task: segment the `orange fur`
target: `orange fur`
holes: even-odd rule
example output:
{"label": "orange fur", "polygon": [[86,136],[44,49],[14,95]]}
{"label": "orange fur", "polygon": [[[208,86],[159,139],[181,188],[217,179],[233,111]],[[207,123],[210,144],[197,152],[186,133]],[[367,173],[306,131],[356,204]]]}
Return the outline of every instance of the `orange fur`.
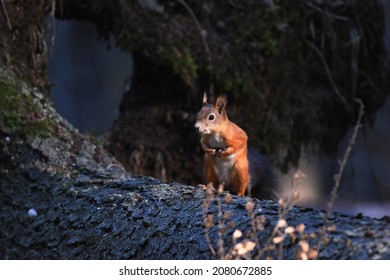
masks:
{"label": "orange fur", "polygon": [[[204,170],[207,183],[211,183],[217,188],[221,183],[225,189],[238,195],[243,196],[250,180],[247,155],[247,136],[245,132],[233,122],[229,121],[225,110],[226,102],[226,98],[220,95],[215,102],[214,107],[204,101],[202,109],[198,114],[195,126],[202,133],[201,142],[202,148],[205,153],[204,160]],[[215,116],[210,120],[210,115]],[[207,100],[207,97],[203,100]]]}

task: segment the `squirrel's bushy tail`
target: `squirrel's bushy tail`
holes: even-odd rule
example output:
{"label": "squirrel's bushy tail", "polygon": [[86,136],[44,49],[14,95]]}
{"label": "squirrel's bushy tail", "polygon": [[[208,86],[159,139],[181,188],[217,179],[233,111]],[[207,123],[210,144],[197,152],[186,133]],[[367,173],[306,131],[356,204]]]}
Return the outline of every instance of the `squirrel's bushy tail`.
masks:
{"label": "squirrel's bushy tail", "polygon": [[279,185],[277,176],[273,168],[266,157],[257,151],[250,149],[248,152],[249,172],[251,177],[249,185],[247,189],[248,195],[254,198],[264,199],[268,199],[277,200],[278,198]]}

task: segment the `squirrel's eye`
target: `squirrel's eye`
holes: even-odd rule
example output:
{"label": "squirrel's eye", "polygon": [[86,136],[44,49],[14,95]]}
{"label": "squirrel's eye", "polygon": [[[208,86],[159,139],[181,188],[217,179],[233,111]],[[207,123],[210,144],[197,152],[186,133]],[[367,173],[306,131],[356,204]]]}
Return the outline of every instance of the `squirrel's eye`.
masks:
{"label": "squirrel's eye", "polygon": [[214,114],[210,114],[208,118],[210,120],[214,120],[215,117]]}

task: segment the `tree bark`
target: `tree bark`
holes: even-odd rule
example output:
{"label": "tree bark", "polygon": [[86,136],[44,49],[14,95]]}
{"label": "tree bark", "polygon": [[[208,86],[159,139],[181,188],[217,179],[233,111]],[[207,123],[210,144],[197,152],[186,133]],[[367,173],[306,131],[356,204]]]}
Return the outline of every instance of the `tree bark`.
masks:
{"label": "tree bark", "polygon": [[[328,231],[323,238],[319,233],[323,226],[325,212],[295,207],[285,216],[289,225],[296,226],[303,223],[306,229],[303,234],[290,235],[280,244],[266,241],[280,235],[271,235],[280,218],[278,205],[274,202],[254,200],[254,210],[247,210],[248,198],[234,197],[229,204],[223,195],[207,194],[202,188],[171,183],[165,184],[155,179],[124,173],[102,149],[75,131],[70,130],[58,119],[61,135],[44,139],[38,136],[26,138],[1,134],[0,140],[2,153],[0,230],[1,242],[0,257],[4,259],[202,259],[239,257],[232,243],[232,232],[238,228],[246,239],[256,241],[253,232],[252,222],[263,216],[262,229],[256,229],[261,251],[266,248],[261,254],[255,248],[251,257],[295,259],[300,251],[299,241],[307,240],[311,247],[319,253],[318,258],[352,259],[390,258],[390,230],[388,218],[376,219],[360,216],[355,217],[333,213],[329,226],[334,226],[332,231]],[[216,255],[212,255],[205,234],[207,228]],[[212,217],[214,226],[204,224],[204,212]],[[38,212],[35,218],[28,215],[29,208]],[[325,242],[323,247],[318,247],[321,241]]]}
{"label": "tree bark", "polygon": [[[390,218],[374,219],[359,215],[355,217],[333,212],[328,225],[329,229],[323,238],[320,233],[324,222],[325,212],[305,208],[293,207],[286,216],[287,224],[297,228],[295,234],[272,235],[279,218],[279,206],[275,202],[254,200],[254,212],[247,212],[248,197],[233,197],[231,202],[227,203],[224,196],[207,195],[205,191],[198,187],[180,185],[175,183],[167,184],[149,177],[136,176],[117,171],[95,168],[79,170],[79,174],[69,177],[63,174],[55,174],[41,168],[50,168],[42,159],[29,166],[16,166],[6,174],[2,174],[1,186],[0,239],[0,258],[5,259],[204,259],[227,258],[278,258],[289,259],[302,258],[302,249],[300,241],[306,240],[312,250],[310,257],[324,259],[390,259]],[[243,239],[256,242],[253,232],[252,222],[260,217],[264,217],[263,229],[256,229],[260,246],[248,254],[239,255],[234,246],[238,243],[248,244]],[[214,225],[209,227],[204,224],[204,212],[213,217]],[[233,244],[232,234],[237,228],[243,233],[243,237]],[[36,218],[29,218],[28,209],[35,209],[37,214]],[[305,229],[302,234],[298,233],[298,224],[305,224]],[[286,237],[280,244],[274,244],[277,240],[269,238]],[[205,228],[209,229],[210,243],[206,242]],[[212,255],[209,244],[213,247],[216,254]],[[223,226],[217,225],[220,218]],[[4,136],[1,141],[4,150]]]}
{"label": "tree bark", "polygon": [[[35,108],[41,116],[51,124],[45,133],[32,132],[22,135],[0,126],[1,167],[0,172],[0,258],[5,259],[202,259],[225,258],[278,258],[289,259],[309,257],[328,259],[363,259],[390,258],[390,218],[374,219],[360,215],[356,217],[335,213],[330,216],[325,235],[321,234],[324,225],[325,211],[295,207],[280,216],[281,209],[276,202],[254,200],[248,204],[249,198],[233,196],[231,200],[226,196],[208,192],[199,187],[187,186],[175,183],[166,184],[150,177],[136,176],[122,171],[120,164],[112,158],[92,139],[80,134],[62,119],[36,89],[26,84],[22,86],[10,83],[9,87],[17,86],[19,90],[14,92],[15,96],[39,105]],[[250,252],[239,254],[239,246],[250,246],[249,240],[258,246]],[[233,243],[232,234],[237,228],[244,234]],[[312,251],[304,250],[302,257],[302,245],[301,241],[306,241]],[[284,233],[286,226],[293,226],[296,231]],[[29,209],[34,209],[37,213],[36,218],[32,213],[28,214]],[[287,225],[280,224],[283,219],[287,221]],[[30,125],[40,121],[33,119]],[[304,230],[300,224],[306,225]],[[279,223],[279,229],[274,228]]]}

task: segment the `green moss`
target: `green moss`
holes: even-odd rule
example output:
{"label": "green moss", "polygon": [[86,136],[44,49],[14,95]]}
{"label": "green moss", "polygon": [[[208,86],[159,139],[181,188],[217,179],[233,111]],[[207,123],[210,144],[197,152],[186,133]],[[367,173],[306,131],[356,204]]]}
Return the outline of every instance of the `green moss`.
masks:
{"label": "green moss", "polygon": [[183,78],[192,80],[193,84],[198,76],[198,66],[191,52],[191,49],[185,47],[180,50],[176,48],[171,49],[167,47],[160,45],[157,49],[158,55],[161,61],[166,63],[172,67],[173,73],[183,76]]}
{"label": "green moss", "polygon": [[263,34],[262,42],[264,54],[267,56],[273,56],[277,54],[277,50],[278,42],[277,40],[271,32],[267,31]]}
{"label": "green moss", "polygon": [[[192,85],[182,91],[192,98],[200,99],[198,93],[211,84],[215,94],[225,93],[236,108],[232,117],[247,131],[252,143],[268,154],[274,154],[279,165],[298,161],[301,146],[318,145],[328,151],[332,151],[348,125],[353,124],[354,115],[352,110],[339,102],[329,81],[329,74],[325,72],[323,60],[327,62],[335,83],[346,100],[353,104],[352,98],[359,97],[364,101],[368,112],[381,105],[388,92],[386,79],[388,71],[384,62],[382,7],[375,1],[345,1],[336,6],[329,5],[328,1],[319,1],[312,7],[307,5],[307,1],[275,0],[267,6],[259,1],[214,1],[210,12],[197,0],[186,1],[207,35],[206,39],[210,53],[211,65],[194,21],[186,10],[176,1],[166,5],[165,13],[153,13],[135,4],[128,11],[133,15],[123,18],[106,15],[107,21],[101,20],[105,27],[111,19],[120,22],[116,26],[126,22],[125,28],[119,32],[121,39],[126,37],[128,48],[138,52],[157,65],[169,66],[176,78],[180,78],[179,84]],[[351,44],[351,31],[358,30],[360,46],[365,46],[356,58],[360,73],[369,73],[356,76],[351,66],[351,49],[359,45]],[[347,21],[334,19],[334,15],[349,19]],[[176,94],[170,88],[164,95]],[[320,55],[311,45],[320,49]]]}
{"label": "green moss", "polygon": [[187,74],[192,78],[196,78],[197,74],[197,66],[193,58],[189,49],[185,48],[180,52],[179,51],[175,57],[173,57],[172,65],[173,63],[173,69],[175,73],[183,73],[183,72]]}
{"label": "green moss", "polygon": [[8,134],[29,135],[38,135],[42,137],[48,137],[52,129],[52,123],[44,116],[39,107],[35,102],[34,98],[31,94],[27,94],[22,93],[22,81],[11,81],[0,77],[0,130]]}

